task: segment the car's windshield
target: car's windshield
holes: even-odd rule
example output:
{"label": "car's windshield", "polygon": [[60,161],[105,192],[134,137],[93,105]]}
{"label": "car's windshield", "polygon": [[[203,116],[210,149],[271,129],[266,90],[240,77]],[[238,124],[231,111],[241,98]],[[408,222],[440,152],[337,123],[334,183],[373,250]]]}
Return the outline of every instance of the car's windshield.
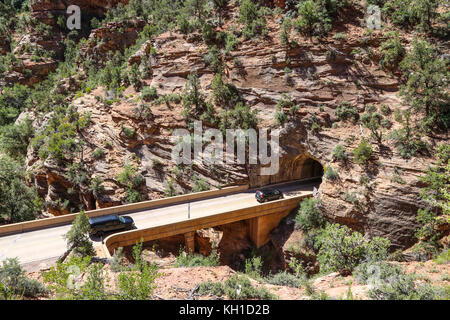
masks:
{"label": "car's windshield", "polygon": [[119,221],[122,223],[126,223],[125,219],[123,217],[119,216]]}

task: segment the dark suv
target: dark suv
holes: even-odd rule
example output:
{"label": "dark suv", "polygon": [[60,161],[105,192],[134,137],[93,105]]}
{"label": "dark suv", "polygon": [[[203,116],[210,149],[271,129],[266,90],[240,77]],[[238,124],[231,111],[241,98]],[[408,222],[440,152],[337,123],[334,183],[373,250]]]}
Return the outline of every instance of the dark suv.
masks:
{"label": "dark suv", "polygon": [[132,218],[128,216],[108,215],[102,216],[97,217],[89,218],[89,222],[91,227],[91,235],[102,236],[107,232],[113,231],[126,230],[130,230],[135,228],[134,222]]}
{"label": "dark suv", "polygon": [[255,194],[256,200],[260,203],[283,198],[283,195],[281,191],[277,189],[273,188],[267,188],[269,189],[265,189],[257,190]]}

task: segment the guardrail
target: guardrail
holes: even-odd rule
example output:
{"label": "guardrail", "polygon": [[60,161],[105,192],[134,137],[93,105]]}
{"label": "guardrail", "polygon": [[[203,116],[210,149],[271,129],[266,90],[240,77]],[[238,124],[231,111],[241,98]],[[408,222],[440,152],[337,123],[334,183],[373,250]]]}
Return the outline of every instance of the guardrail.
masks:
{"label": "guardrail", "polygon": [[[199,200],[227,194],[231,194],[246,190],[248,190],[248,185],[242,185],[240,186],[235,186],[209,191],[200,192],[160,199],[152,200],[100,209],[86,211],[86,214],[90,217],[94,217],[112,214],[122,214],[155,208],[167,205],[184,203],[188,201]],[[78,213],[74,213],[61,216],[42,219],[0,226],[0,236],[4,235],[8,235],[63,225],[71,223],[76,217]]]}
{"label": "guardrail", "polygon": [[308,192],[301,195],[291,197],[286,199],[282,199],[262,204],[257,204],[250,207],[235,210],[216,214],[204,217],[194,218],[177,222],[148,228],[121,232],[111,235],[104,239],[103,249],[108,258],[118,248],[133,245],[138,241],[143,240],[143,242],[149,241],[197,230],[249,219],[287,210],[291,210],[298,206],[300,200],[312,196],[312,192]]}

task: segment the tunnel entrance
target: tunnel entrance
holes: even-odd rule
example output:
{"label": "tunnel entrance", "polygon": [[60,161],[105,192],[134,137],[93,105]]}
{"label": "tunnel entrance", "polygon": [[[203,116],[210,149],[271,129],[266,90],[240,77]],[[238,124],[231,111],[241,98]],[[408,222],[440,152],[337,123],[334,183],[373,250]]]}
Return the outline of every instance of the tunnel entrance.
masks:
{"label": "tunnel entrance", "polygon": [[324,168],[320,162],[309,154],[300,154],[295,156],[284,156],[280,158],[279,165],[279,170],[277,174],[264,176],[259,174],[259,170],[256,170],[253,174],[249,174],[250,184],[251,187],[259,187],[261,186],[291,181],[307,179],[316,177],[319,178],[323,176],[324,172]]}
{"label": "tunnel entrance", "polygon": [[[318,177],[322,177],[324,173],[324,169],[320,162],[312,157],[308,155],[299,155],[291,160],[290,166],[291,168],[286,172],[289,176],[284,177],[287,181],[292,180],[298,180],[311,178]],[[289,161],[289,159],[286,159],[286,165]]]}
{"label": "tunnel entrance", "polygon": [[312,158],[306,158],[298,164],[300,167],[300,175],[299,179],[304,179],[316,177],[322,177],[324,173],[324,170],[322,165],[316,160]]}

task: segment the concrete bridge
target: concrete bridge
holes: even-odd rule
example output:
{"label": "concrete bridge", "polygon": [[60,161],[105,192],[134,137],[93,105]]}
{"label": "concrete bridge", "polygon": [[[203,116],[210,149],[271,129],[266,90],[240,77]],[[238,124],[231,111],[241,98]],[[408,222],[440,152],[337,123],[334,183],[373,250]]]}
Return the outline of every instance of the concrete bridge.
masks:
{"label": "concrete bridge", "polygon": [[[186,244],[186,248],[191,251],[195,250],[194,239],[195,230],[217,226],[244,220],[247,224],[253,242],[259,247],[263,245],[268,241],[270,231],[278,225],[279,221],[298,205],[303,198],[312,196],[312,189],[320,185],[320,179],[307,179],[276,185],[284,194],[284,199],[261,204],[255,200],[255,189],[251,190],[245,185],[183,195],[178,196],[95,210],[85,212],[90,217],[110,214],[127,215],[131,216],[135,222],[137,229],[110,235],[102,243],[101,239],[92,239],[96,248],[103,248],[106,256],[110,256],[117,248],[133,245],[140,241],[148,241],[184,233]],[[53,263],[66,249],[66,242],[64,238],[77,214],[70,214],[61,216],[14,224],[0,226],[0,261],[7,258],[18,257],[22,265],[29,270],[35,268],[40,262]],[[33,264],[32,268],[26,267]],[[188,218],[188,207],[190,214]]]}
{"label": "concrete bridge", "polygon": [[146,242],[163,238],[175,235],[184,234],[185,240],[185,246],[187,251],[195,251],[195,243],[194,238],[196,230],[207,228],[214,227],[239,221],[246,221],[251,239],[257,248],[265,244],[269,241],[269,234],[279,223],[286,216],[297,207],[302,199],[312,196],[312,191],[307,190],[309,186],[313,189],[313,185],[305,185],[302,191],[298,186],[290,196],[288,191],[284,199],[261,204],[257,203],[254,198],[254,191],[246,192],[253,196],[253,200],[251,205],[247,205],[247,201],[244,202],[244,207],[239,209],[229,210],[225,204],[223,210],[215,211],[211,213],[207,211],[202,214],[195,214],[195,217],[188,218],[186,214],[177,221],[170,223],[162,223],[148,228],[128,231],[113,234],[104,239],[104,243],[105,251],[110,255],[120,247],[124,247],[133,245],[140,241]]}

